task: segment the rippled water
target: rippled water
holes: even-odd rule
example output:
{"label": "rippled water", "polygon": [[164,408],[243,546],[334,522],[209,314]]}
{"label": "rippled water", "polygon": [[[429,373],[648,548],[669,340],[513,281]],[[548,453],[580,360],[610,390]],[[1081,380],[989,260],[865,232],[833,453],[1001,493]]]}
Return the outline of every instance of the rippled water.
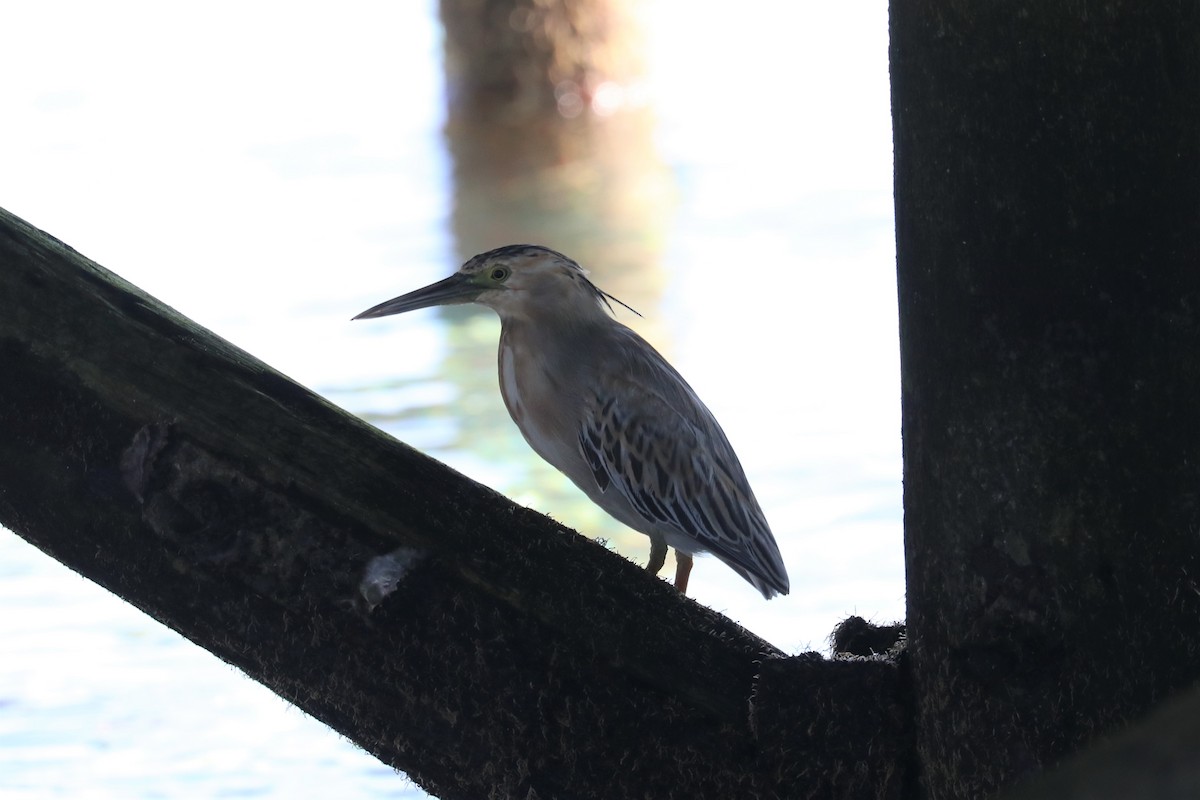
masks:
{"label": "rippled water", "polygon": [[[583,260],[599,284],[640,310],[642,320],[618,308],[620,320],[644,332],[683,373],[725,426],[775,530],[791,574],[793,594],[768,603],[716,560],[698,560],[690,592],[786,650],[823,649],[831,627],[850,612],[885,621],[903,617],[899,414],[885,2],[780,14],[776,3],[739,3],[737,18],[706,14],[681,2],[652,2],[644,15],[649,106],[628,125],[605,128],[596,164],[571,165],[527,185],[454,173],[472,154],[444,140],[439,30],[432,5],[374,2],[314,12],[290,4],[208,5],[195,17],[158,4],[29,4],[0,31],[0,67],[23,78],[0,86],[9,121],[0,132],[0,203],[315,390],[458,469],[643,561],[648,541],[614,524],[528,450],[503,411],[495,381],[496,320],[487,311],[424,312],[350,325],[354,312],[452,272],[462,255],[522,238],[556,246]],[[422,797],[411,784],[228,666],[0,530],[0,797]]]}

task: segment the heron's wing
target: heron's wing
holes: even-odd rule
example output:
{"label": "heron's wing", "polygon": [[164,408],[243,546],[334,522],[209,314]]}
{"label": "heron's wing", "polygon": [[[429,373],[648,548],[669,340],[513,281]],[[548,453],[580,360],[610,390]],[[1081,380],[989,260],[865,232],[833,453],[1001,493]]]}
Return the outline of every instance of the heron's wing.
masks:
{"label": "heron's wing", "polygon": [[581,451],[601,492],[619,492],[648,523],[648,527],[670,529],[696,542],[696,549],[713,552],[767,594],[769,589],[787,594],[789,583],[778,547],[732,448],[713,416],[673,368],[646,344],[649,354],[627,364],[628,370],[603,382],[593,400],[585,405],[579,437]]}

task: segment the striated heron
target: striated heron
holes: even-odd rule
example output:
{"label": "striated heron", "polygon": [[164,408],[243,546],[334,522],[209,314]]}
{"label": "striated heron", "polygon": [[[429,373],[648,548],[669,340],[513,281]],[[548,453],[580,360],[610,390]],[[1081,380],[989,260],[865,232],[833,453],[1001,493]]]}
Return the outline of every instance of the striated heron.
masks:
{"label": "striated heron", "polygon": [[789,592],[789,581],[777,544],[733,450],[717,421],[675,369],[645,340],[611,316],[610,296],[594,286],[576,261],[546,247],[511,244],[473,257],[451,277],[367,309],[353,319],[380,317],[433,306],[475,302],[496,310],[502,322],[498,359],[501,392],[508,411],[530,446],[614,518],[651,538],[651,551],[647,570],[656,575],[664,564],[668,545],[677,551],[676,588],[685,593],[695,552],[712,552],[768,598]]}

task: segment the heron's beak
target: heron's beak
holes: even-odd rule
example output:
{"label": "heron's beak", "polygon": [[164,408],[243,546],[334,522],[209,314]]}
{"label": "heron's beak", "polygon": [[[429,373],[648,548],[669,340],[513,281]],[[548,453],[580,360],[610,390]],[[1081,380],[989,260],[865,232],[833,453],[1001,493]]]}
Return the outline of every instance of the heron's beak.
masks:
{"label": "heron's beak", "polygon": [[434,306],[467,303],[476,299],[483,290],[480,286],[473,282],[470,277],[461,273],[456,274],[425,287],[384,302],[356,315],[353,319],[376,318]]}

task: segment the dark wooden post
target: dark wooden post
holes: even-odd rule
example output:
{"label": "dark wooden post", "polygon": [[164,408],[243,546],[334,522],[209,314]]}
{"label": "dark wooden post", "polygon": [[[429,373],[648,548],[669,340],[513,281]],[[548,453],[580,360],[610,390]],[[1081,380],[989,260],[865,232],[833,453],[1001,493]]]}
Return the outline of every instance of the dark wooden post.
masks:
{"label": "dark wooden post", "polygon": [[1200,677],[1200,175],[1200,7],[1187,2],[1022,2],[997,4],[898,0],[891,7],[898,261],[901,332],[909,623],[923,795],[933,798],[979,797],[1042,769]]}

